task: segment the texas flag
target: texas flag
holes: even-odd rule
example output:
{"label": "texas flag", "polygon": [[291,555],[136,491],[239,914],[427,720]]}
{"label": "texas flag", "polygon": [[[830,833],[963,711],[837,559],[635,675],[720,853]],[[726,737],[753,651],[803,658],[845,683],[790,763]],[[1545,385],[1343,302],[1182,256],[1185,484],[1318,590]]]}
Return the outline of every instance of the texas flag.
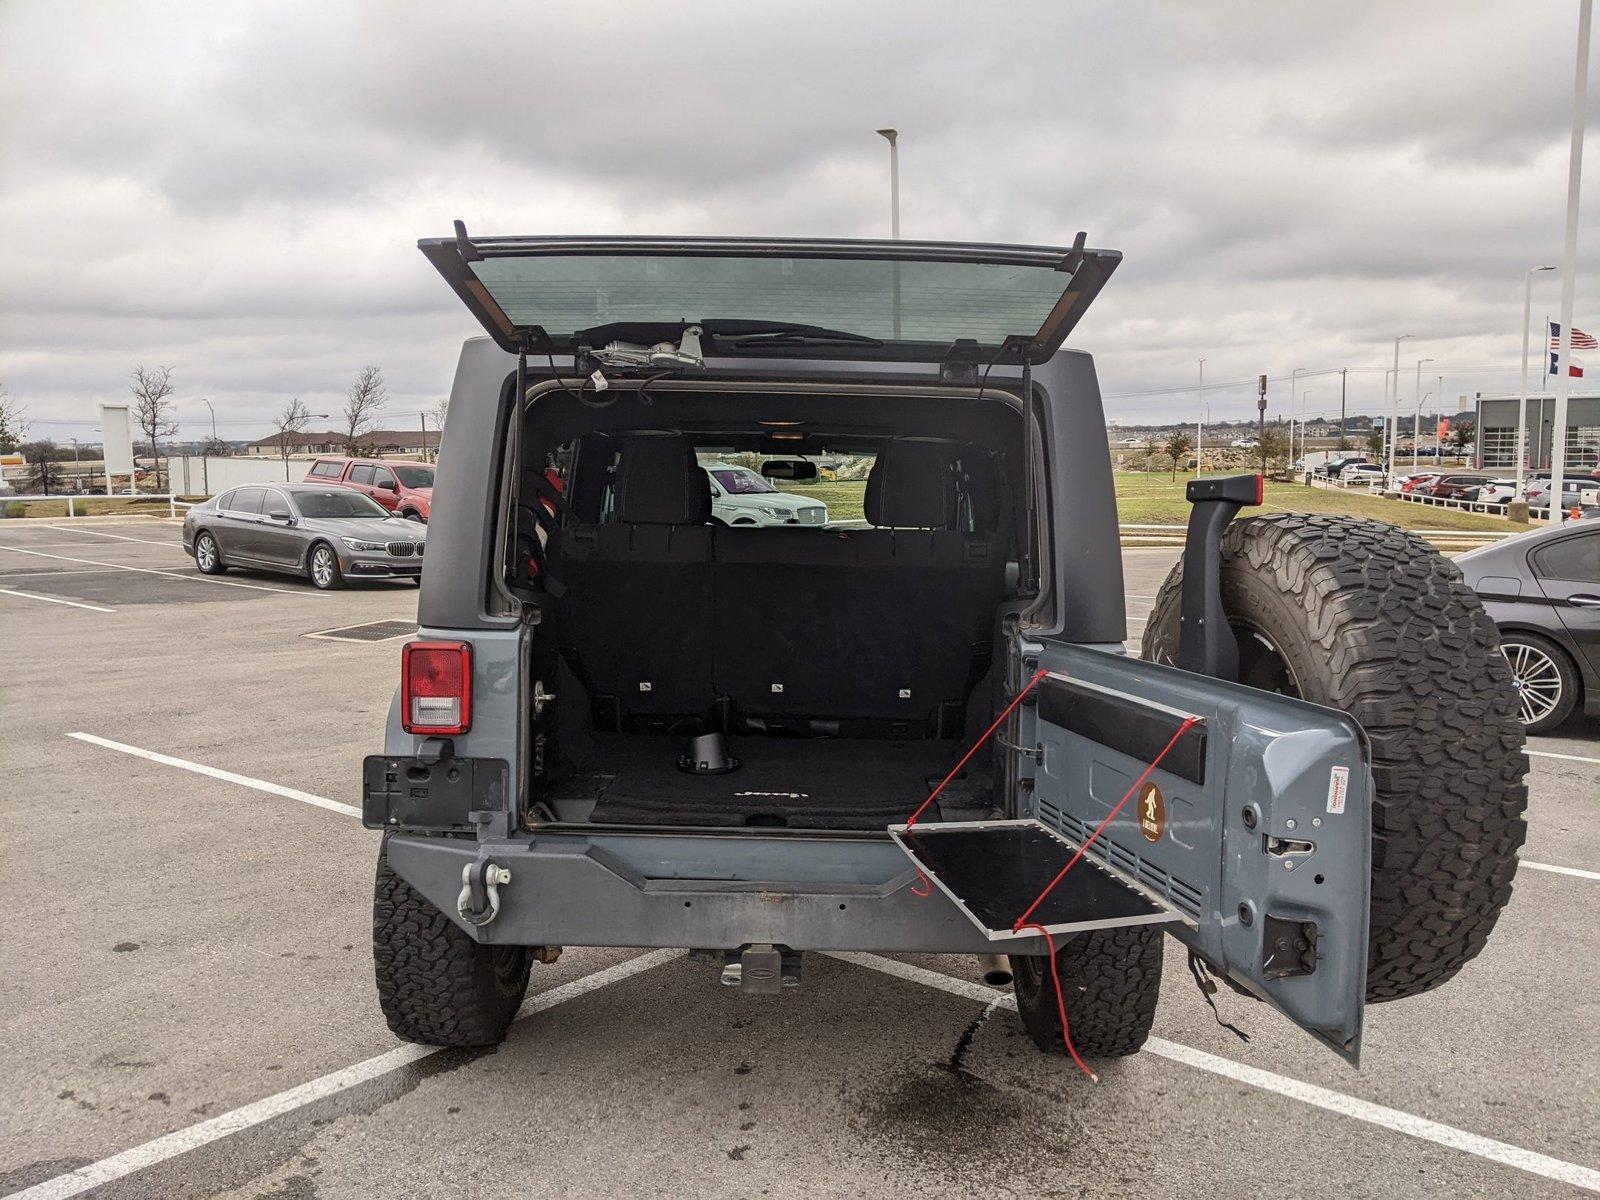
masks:
{"label": "texas flag", "polygon": [[[1558,365],[1558,357],[1561,329],[1559,323],[1549,321],[1550,345],[1548,375],[1555,376],[1559,374]],[[1571,331],[1571,349],[1576,350],[1600,349],[1600,343],[1594,335],[1589,334],[1574,326]],[[1568,377],[1584,377],[1583,363],[1575,357],[1571,357],[1568,366]]]}

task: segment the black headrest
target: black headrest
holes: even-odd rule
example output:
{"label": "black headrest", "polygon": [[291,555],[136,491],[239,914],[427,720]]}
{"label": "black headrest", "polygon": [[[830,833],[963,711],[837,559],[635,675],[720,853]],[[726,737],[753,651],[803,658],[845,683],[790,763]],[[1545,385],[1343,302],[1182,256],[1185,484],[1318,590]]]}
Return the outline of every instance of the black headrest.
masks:
{"label": "black headrest", "polygon": [[879,453],[869,474],[864,501],[865,518],[874,526],[946,529],[954,527],[957,510],[957,487],[954,466],[959,448],[948,443],[926,441],[898,440],[888,442]]}
{"label": "black headrest", "polygon": [[697,462],[691,441],[682,435],[636,435],[619,439],[619,458],[613,483],[617,519],[625,524],[705,524],[711,517],[709,480]]}

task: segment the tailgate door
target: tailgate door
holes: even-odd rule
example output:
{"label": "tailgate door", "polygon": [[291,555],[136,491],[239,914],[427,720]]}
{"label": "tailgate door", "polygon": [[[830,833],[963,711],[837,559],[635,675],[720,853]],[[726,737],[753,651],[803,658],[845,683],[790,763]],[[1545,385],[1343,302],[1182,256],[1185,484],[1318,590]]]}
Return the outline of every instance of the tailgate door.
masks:
{"label": "tailgate door", "polygon": [[1161,763],[1088,851],[1162,895],[1188,919],[1167,927],[1219,974],[1266,1001],[1352,1063],[1359,1054],[1366,979],[1371,846],[1369,753],[1361,728],[1343,712],[1093,648],[1045,640],[1037,665],[1052,673],[1039,684],[1036,702],[1021,710],[1020,746],[1039,749],[1038,759],[1021,754],[1020,816],[1035,816],[1081,844],[1192,715],[1201,721],[1178,739]]}

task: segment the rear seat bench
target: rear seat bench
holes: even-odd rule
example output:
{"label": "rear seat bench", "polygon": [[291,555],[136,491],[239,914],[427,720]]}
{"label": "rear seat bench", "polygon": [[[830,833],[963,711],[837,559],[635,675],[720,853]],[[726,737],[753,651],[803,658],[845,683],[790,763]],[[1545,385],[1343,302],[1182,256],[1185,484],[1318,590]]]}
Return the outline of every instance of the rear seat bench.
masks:
{"label": "rear seat bench", "polygon": [[956,445],[904,439],[887,444],[869,477],[864,506],[873,530],[710,527],[710,493],[688,437],[645,434],[618,440],[613,522],[569,526],[562,539],[560,615],[565,655],[588,688],[603,727],[667,728],[674,717],[709,717],[723,701],[742,717],[782,721],[806,718],[874,724],[891,737],[952,736],[960,730],[964,700],[986,665],[994,613],[1004,591],[1005,554],[992,534],[957,531]]}

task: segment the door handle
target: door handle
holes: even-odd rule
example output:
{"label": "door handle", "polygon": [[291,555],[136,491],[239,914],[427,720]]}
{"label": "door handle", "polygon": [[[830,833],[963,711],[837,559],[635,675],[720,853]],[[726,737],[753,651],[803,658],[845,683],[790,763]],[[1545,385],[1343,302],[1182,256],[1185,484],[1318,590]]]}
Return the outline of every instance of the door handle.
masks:
{"label": "door handle", "polygon": [[1569,602],[1576,607],[1596,609],[1600,609],[1600,596],[1584,594],[1578,594],[1569,597]]}

